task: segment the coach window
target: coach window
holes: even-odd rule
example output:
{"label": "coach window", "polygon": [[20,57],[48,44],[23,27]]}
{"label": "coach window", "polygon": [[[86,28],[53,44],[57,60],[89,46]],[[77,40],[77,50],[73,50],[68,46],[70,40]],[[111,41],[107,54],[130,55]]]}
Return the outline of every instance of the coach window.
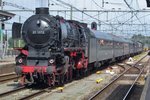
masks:
{"label": "coach window", "polygon": [[110,46],[113,47],[113,41],[110,41]]}
{"label": "coach window", "polygon": [[121,42],[120,44],[120,48],[123,48],[123,43]]}
{"label": "coach window", "polygon": [[121,43],[117,42],[117,47],[120,48],[120,44]]}
{"label": "coach window", "polygon": [[125,48],[129,48],[129,44],[125,43],[124,46]]}
{"label": "coach window", "polygon": [[111,48],[112,46],[112,42],[111,41],[107,41],[106,45],[107,45],[108,48]]}
{"label": "coach window", "polygon": [[111,40],[110,42],[110,46],[112,49],[113,45],[113,42]]}
{"label": "coach window", "polygon": [[114,48],[116,48],[116,42],[114,40],[113,45],[114,43]]}
{"label": "coach window", "polygon": [[110,42],[106,40],[105,43],[105,48],[108,48],[109,43]]}
{"label": "coach window", "polygon": [[117,43],[117,47],[120,47],[120,43],[118,41]]}
{"label": "coach window", "polygon": [[116,48],[118,48],[118,42],[114,42],[115,49]]}
{"label": "coach window", "polygon": [[104,46],[104,40],[99,40],[99,44],[102,46]]}
{"label": "coach window", "polygon": [[120,41],[119,46],[121,49],[122,47],[122,43]]}

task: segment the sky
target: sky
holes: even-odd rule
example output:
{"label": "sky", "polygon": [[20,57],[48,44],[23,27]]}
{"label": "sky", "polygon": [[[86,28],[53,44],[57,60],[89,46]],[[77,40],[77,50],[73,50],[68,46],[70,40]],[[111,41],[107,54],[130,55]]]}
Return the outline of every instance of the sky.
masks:
{"label": "sky", "polygon": [[[134,14],[126,12],[110,12],[108,13],[104,12],[100,12],[99,17],[97,12],[87,12],[85,13],[94,17],[92,18],[91,18],[88,16],[87,16],[81,12],[74,12],[73,15],[73,20],[77,20],[83,22],[88,23],[90,28],[90,23],[94,21],[98,23],[99,23],[100,27],[97,28],[101,30],[101,31],[105,31],[111,33],[124,36],[132,36],[133,34],[137,34],[150,35],[150,30],[148,30],[150,27],[150,22],[146,21],[150,19],[150,12],[142,13],[134,13]],[[102,0],[61,0],[79,9],[80,10],[103,10],[101,11],[108,10],[130,10],[123,0],[104,0],[104,7],[102,7]],[[29,9],[33,10],[37,7],[48,7],[48,0],[4,0],[2,1],[8,2],[21,6],[25,7]],[[16,16],[7,22],[6,27],[6,29],[11,30],[11,27],[13,22],[19,22],[23,23],[26,19],[34,14],[33,12],[24,12],[17,11],[13,12],[11,12],[16,14]],[[129,5],[134,9],[132,10],[141,10],[145,9],[149,11],[150,11],[150,8],[147,8],[146,5],[146,0],[126,0]],[[70,7],[65,5],[61,3],[56,0],[49,0],[49,9],[52,10],[70,10]],[[51,15],[58,15],[62,16],[66,19],[70,19],[70,12],[64,13],[66,12],[50,12]],[[3,10],[9,11],[12,10],[20,10],[20,9],[6,5],[6,6],[3,7]],[[99,19],[100,20],[95,20],[95,19]],[[11,35],[11,31],[10,30],[10,33]]]}

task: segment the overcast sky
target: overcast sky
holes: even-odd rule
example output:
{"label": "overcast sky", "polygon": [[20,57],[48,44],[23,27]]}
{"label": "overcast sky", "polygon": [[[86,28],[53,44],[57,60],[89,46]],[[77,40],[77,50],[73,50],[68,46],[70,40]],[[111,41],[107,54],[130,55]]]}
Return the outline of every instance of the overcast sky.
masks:
{"label": "overcast sky", "polygon": [[[145,29],[145,26],[133,25],[134,26],[124,25],[121,26],[117,25],[113,25],[113,27],[117,27],[118,29],[123,31],[116,31],[116,30],[112,28],[110,24],[115,23],[122,23],[131,24],[131,20],[134,24],[141,24],[147,23],[145,24],[150,24],[148,21],[150,16],[147,16],[146,15],[150,14],[150,12],[146,13],[137,13],[136,16],[132,16],[131,13],[120,13],[116,12],[118,13],[104,13],[100,14],[99,18],[102,22],[106,22],[108,24],[104,25],[102,24],[100,29],[107,30],[112,30],[113,33],[119,33],[123,35],[139,34],[140,33],[146,35],[150,35],[148,31],[147,32],[143,31],[150,28],[150,26],[147,25]],[[85,9],[88,10],[93,10],[91,9],[98,10],[130,10],[125,3],[124,0],[103,0],[109,4],[104,3],[104,7],[102,9],[102,0],[61,0],[72,5],[77,8],[81,10]],[[48,0],[2,0],[4,1],[13,3],[33,10],[37,7],[44,6],[44,7],[48,7]],[[136,10],[146,9],[150,9],[146,7],[146,0],[126,0],[130,5],[130,6]],[[7,21],[11,23],[14,22],[14,21],[17,22],[19,21],[19,16],[21,16],[21,21],[22,23],[30,16],[34,14],[35,13],[29,12],[12,12],[16,14],[16,16],[9,21]],[[73,19],[76,20],[88,23],[90,23],[94,21],[98,22],[98,21],[88,17],[80,12],[76,13],[73,13]],[[70,10],[70,7],[64,5],[58,2],[56,1],[58,0],[49,0],[50,3],[49,8],[50,10],[54,9],[57,10],[61,10],[66,9]],[[58,15],[65,17],[66,19],[70,19],[70,12],[66,13],[62,12],[50,12],[50,14],[54,15]],[[4,6],[3,9],[6,10],[18,10],[17,8],[9,6]],[[96,13],[87,13],[90,15],[95,17],[93,18],[98,18],[98,14]],[[7,24],[6,27],[6,29],[11,29],[11,24]],[[132,31],[132,32],[129,30],[138,30],[136,31]],[[117,16],[122,16],[120,17],[115,17]],[[144,16],[145,16],[147,17],[141,17]],[[138,16],[139,20],[137,18]],[[130,31],[125,31],[128,30]]]}

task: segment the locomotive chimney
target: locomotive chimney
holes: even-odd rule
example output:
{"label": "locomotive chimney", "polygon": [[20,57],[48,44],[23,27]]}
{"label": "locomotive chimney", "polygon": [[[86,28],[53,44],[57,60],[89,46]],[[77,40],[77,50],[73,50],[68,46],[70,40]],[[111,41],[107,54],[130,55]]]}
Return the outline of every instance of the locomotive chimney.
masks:
{"label": "locomotive chimney", "polygon": [[45,7],[39,7],[41,8],[36,8],[36,14],[49,14],[49,8]]}
{"label": "locomotive chimney", "polygon": [[97,30],[97,23],[96,22],[92,22],[91,25],[91,29],[96,30]]}

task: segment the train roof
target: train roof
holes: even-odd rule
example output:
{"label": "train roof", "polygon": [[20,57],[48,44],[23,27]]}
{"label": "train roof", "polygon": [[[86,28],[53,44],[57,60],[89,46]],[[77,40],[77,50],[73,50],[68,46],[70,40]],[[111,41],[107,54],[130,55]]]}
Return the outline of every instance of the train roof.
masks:
{"label": "train roof", "polygon": [[108,33],[99,31],[100,30],[91,30],[95,36],[97,38],[104,39],[112,41],[114,40],[120,42],[133,43],[131,40],[118,36],[117,36],[113,34]]}
{"label": "train roof", "polygon": [[92,32],[95,36],[95,38],[105,39],[108,40],[113,41],[114,40],[118,42],[120,42],[131,43],[131,44],[135,42],[131,40],[130,39],[121,37],[116,35],[104,32],[102,32],[98,30],[91,30]]}
{"label": "train roof", "polygon": [[101,32],[97,30],[91,30],[92,32],[95,36],[95,38],[106,39],[107,40],[111,40],[112,42],[113,39],[111,35],[109,33]]}
{"label": "train roof", "polygon": [[124,42],[131,43],[133,43],[133,41],[127,38],[123,38]]}
{"label": "train roof", "polygon": [[112,34],[111,34],[114,40],[120,42],[125,42],[123,37],[120,37],[116,35]]}

